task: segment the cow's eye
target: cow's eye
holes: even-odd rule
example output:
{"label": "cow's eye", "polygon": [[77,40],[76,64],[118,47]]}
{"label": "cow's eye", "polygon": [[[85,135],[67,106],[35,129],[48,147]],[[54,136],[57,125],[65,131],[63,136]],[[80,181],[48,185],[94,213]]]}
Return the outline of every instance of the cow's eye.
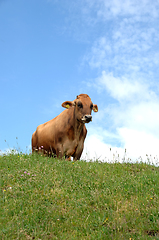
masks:
{"label": "cow's eye", "polygon": [[91,103],[90,108],[93,109],[93,104],[92,105]]}
{"label": "cow's eye", "polygon": [[78,102],[78,106],[79,108],[83,108],[83,104],[80,102]]}

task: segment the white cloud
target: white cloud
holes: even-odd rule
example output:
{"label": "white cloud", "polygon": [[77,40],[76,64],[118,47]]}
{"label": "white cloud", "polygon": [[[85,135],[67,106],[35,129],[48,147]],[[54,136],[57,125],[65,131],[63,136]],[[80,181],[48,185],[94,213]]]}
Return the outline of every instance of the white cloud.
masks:
{"label": "white cloud", "polygon": [[0,150],[0,156],[12,154],[18,154],[18,151],[16,149],[12,148],[8,148],[4,150]]}
{"label": "white cloud", "polygon": [[139,156],[145,161],[148,157],[152,163],[157,164],[159,165],[159,147],[158,149],[159,143],[159,136],[158,138],[151,134],[146,132],[147,131],[142,131],[134,129],[123,128],[119,128],[121,129],[118,129],[119,135],[124,143],[124,148],[127,149],[127,152],[130,157],[130,158],[135,159],[139,158]]}
{"label": "white cloud", "polygon": [[141,130],[145,130],[159,137],[159,98],[154,91],[151,90],[149,85],[139,81],[132,82],[125,78],[116,78],[111,74],[106,75],[104,71],[101,76],[98,80],[98,84],[106,90],[110,95],[112,97],[117,101],[117,103],[109,106],[103,111],[108,114],[111,119],[115,124],[116,127],[125,126],[136,129]]}
{"label": "white cloud", "polygon": [[[131,107],[133,108],[126,111],[125,112],[129,118],[128,120],[126,117],[124,122],[122,123],[129,127],[133,126],[134,129],[145,131],[148,133],[152,134],[159,138],[159,101],[158,99],[155,103],[152,99],[152,101],[144,102],[139,103]],[[124,116],[123,117],[124,119]]]}
{"label": "white cloud", "polygon": [[[120,162],[125,154],[124,149],[127,149],[127,154],[126,159],[130,158],[134,161],[141,156],[143,161],[147,161],[149,157],[151,162],[157,164],[159,156],[159,152],[158,148],[159,144],[159,96],[150,88],[150,84],[146,83],[142,80],[130,80],[125,77],[114,77],[112,73],[107,74],[103,71],[102,75],[97,80],[95,84],[96,88],[99,86],[101,90],[101,94],[106,92],[117,102],[108,104],[104,109],[99,110],[99,112],[95,117],[94,129],[90,128],[90,133],[86,142],[85,155],[88,151],[88,156],[91,158],[95,157],[107,161],[115,158],[110,157],[110,146],[112,151],[116,156],[120,155]],[[114,147],[119,145],[123,147],[118,147],[114,148]]]}
{"label": "white cloud", "polygon": [[150,94],[149,92],[148,94],[148,86],[145,84],[136,80],[135,81],[128,79],[125,77],[121,77],[121,78],[113,76],[113,73],[108,73],[107,75],[105,71],[103,71],[102,74],[102,76],[97,79],[98,83],[99,84],[103,87],[101,88],[105,87],[105,88],[111,96],[119,101],[124,101],[132,100],[134,101],[134,98],[141,99],[146,99],[151,97]]}
{"label": "white cloud", "polygon": [[[144,78],[147,73],[152,80],[152,76],[156,76],[158,72],[158,59],[159,49],[157,48],[157,44],[159,40],[159,27],[155,28],[149,27],[144,24],[135,22],[135,23],[130,20],[126,21],[122,18],[116,25],[114,22],[113,29],[109,30],[109,34],[106,33],[95,41],[91,49],[84,57],[84,62],[87,62],[91,68],[98,68],[105,69],[107,72],[112,71],[121,76],[123,73],[129,75],[134,75],[134,77],[144,76]],[[153,72],[154,68],[156,68],[156,72]]]}
{"label": "white cloud", "polygon": [[[121,16],[136,16],[136,17],[140,16],[144,17],[142,16],[148,15],[154,17],[154,18],[158,16],[158,13],[157,8],[159,3],[158,0],[154,0],[153,3],[149,0],[140,0],[142,1],[134,0],[111,0],[112,1],[106,0],[99,0],[97,5],[95,0],[94,3],[95,7],[96,6],[98,12],[98,16],[105,19],[107,18]],[[90,1],[94,2],[92,0]]]}
{"label": "white cloud", "polygon": [[128,149],[131,154],[132,155],[136,157],[140,156],[145,156],[146,154],[151,155],[149,154],[158,155],[159,157],[159,147],[158,149],[159,143],[159,138],[157,138],[153,135],[144,131],[140,130],[132,129],[123,127],[118,129],[119,135],[121,138],[125,143],[125,148]]}
{"label": "white cloud", "polygon": [[[100,13],[99,18],[103,25],[102,30],[91,46],[84,58],[84,62],[87,62],[91,68],[96,68],[108,72],[112,72],[116,74],[116,76],[130,76],[134,78],[149,78],[153,83],[158,77],[158,59],[159,51],[158,46],[159,36],[158,13],[154,10],[159,8],[159,1],[154,1],[154,5],[149,1],[144,0],[140,2],[136,0],[132,1],[127,0],[123,1],[118,0],[108,1],[101,0],[97,7]],[[105,15],[105,19],[101,17]]]}
{"label": "white cloud", "polygon": [[104,143],[104,142],[100,135],[96,134],[91,134],[93,135],[90,135],[86,138],[84,150],[82,154],[81,159],[87,160],[90,161],[90,160],[95,161],[97,160],[107,162],[114,162],[116,161],[123,162],[123,160],[125,156],[124,150],[121,148],[113,147],[109,144]]}
{"label": "white cloud", "polygon": [[101,138],[99,135],[95,135],[93,134],[88,136],[85,142],[85,146],[81,158],[82,159],[90,161],[90,160],[94,161],[99,160],[99,161],[108,162],[112,163],[117,161],[122,163],[123,162],[128,162],[126,161],[132,162],[141,161],[149,163],[154,164],[159,167],[159,150],[158,152],[159,139],[158,139],[151,135],[147,134],[144,132],[123,128],[122,128],[117,131],[119,131],[119,135],[121,139],[125,144],[123,148],[116,147],[112,147],[110,144],[106,144]]}

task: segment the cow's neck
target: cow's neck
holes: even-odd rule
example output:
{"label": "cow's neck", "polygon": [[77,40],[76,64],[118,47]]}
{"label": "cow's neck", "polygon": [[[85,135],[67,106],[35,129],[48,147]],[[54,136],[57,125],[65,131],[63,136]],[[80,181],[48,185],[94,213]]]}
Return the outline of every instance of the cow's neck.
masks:
{"label": "cow's neck", "polygon": [[76,118],[75,124],[75,128],[74,129],[75,133],[75,137],[79,138],[83,129],[84,123],[82,123],[78,120]]}
{"label": "cow's neck", "polygon": [[76,117],[75,108],[74,109],[74,115],[73,119],[74,127],[74,138],[77,140],[79,140],[80,136],[84,126],[84,123],[80,122]]}

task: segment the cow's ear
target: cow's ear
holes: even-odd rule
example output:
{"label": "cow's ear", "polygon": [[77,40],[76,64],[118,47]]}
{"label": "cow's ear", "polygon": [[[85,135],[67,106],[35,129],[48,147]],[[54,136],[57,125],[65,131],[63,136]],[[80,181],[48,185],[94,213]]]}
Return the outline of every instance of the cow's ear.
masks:
{"label": "cow's ear", "polygon": [[98,106],[95,104],[93,104],[93,110],[94,112],[98,112]]}
{"label": "cow's ear", "polygon": [[74,105],[74,103],[70,101],[66,101],[62,103],[62,107],[67,108],[68,109]]}

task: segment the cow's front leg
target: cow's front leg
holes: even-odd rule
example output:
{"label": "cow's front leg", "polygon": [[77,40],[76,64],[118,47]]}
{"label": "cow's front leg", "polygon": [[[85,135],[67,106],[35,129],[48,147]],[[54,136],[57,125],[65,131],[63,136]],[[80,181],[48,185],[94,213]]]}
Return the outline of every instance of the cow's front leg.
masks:
{"label": "cow's front leg", "polygon": [[65,160],[67,161],[71,161],[71,156],[65,156]]}
{"label": "cow's front leg", "polygon": [[73,160],[75,161],[80,160],[80,158],[82,154],[84,146],[84,144],[82,143],[77,146],[79,147],[77,147],[75,152],[73,156]]}

